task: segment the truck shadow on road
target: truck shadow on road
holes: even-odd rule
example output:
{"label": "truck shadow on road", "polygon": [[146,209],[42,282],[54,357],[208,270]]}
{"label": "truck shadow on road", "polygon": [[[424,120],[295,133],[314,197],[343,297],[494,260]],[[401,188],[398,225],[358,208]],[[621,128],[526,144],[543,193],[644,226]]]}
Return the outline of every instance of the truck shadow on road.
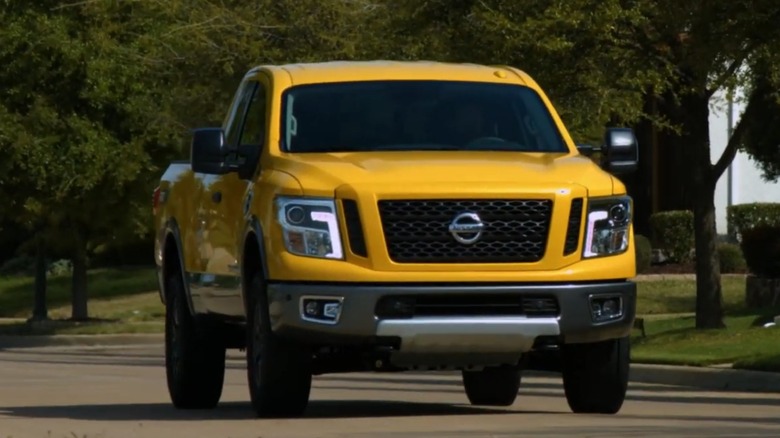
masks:
{"label": "truck shadow on road", "polygon": [[[212,410],[177,410],[168,403],[138,404],[104,404],[61,406],[33,406],[0,408],[0,414],[14,417],[106,421],[136,421],[247,420],[260,420],[255,418],[248,402],[224,402]],[[331,418],[336,419],[398,417],[437,416],[494,415],[518,414],[517,411],[478,408],[454,404],[364,400],[312,400],[307,411],[301,420]],[[526,411],[522,413],[548,413]]]}

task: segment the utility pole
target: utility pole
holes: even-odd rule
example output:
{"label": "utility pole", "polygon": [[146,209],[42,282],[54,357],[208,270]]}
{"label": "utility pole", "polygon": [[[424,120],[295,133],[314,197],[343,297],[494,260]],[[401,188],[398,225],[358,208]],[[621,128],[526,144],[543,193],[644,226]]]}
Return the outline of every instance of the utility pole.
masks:
{"label": "utility pole", "polygon": [[[734,89],[730,87],[728,90],[727,97],[728,102],[727,107],[727,136],[726,145],[730,141],[733,133],[733,123]],[[726,211],[728,216],[728,210],[733,204],[733,168],[736,157],[729,164],[727,171],[727,204]],[[731,235],[733,231],[729,225],[727,228],[727,235],[730,235],[730,238],[735,238],[735,235]]]}
{"label": "utility pole", "polygon": [[[727,143],[729,142],[732,136],[733,132],[733,89],[730,89],[728,93],[727,126]],[[733,203],[733,159],[727,169],[727,206],[730,207]]]}

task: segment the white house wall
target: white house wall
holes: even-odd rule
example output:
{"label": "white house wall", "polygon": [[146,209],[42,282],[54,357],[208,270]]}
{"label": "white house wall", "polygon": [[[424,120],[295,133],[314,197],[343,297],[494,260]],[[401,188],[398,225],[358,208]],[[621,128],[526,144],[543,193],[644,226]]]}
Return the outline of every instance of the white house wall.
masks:
{"label": "white house wall", "polygon": [[[745,153],[739,152],[732,163],[732,205],[756,202],[780,202],[780,182],[767,182],[763,180],[761,171],[755,162]],[[725,92],[719,92],[712,98],[709,119],[711,158],[713,164],[717,161],[725,149],[728,139],[728,112]],[[729,204],[728,195],[728,172],[724,172],[717,184],[715,198],[717,229],[719,234],[727,234],[727,224],[726,209]],[[737,124],[744,109],[744,103],[740,101],[743,96],[738,94],[733,105],[733,127]]]}

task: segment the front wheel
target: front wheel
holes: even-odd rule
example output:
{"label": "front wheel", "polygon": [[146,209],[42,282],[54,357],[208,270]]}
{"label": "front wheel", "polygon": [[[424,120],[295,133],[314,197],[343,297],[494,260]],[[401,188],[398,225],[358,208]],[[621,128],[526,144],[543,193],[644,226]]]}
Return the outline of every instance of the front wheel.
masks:
{"label": "front wheel", "polygon": [[257,417],[297,417],[303,414],[308,404],[312,380],[312,354],[310,350],[293,342],[275,337],[270,327],[265,287],[261,277],[258,273],[250,281],[247,315],[247,347],[246,352],[248,384],[253,408]]}
{"label": "front wheel", "polygon": [[467,397],[472,405],[493,406],[511,406],[515,401],[519,390],[521,378],[521,372],[519,368],[506,366],[507,367],[494,367],[486,368],[480,371],[462,371],[462,378]]}
{"label": "front wheel", "polygon": [[226,350],[212,334],[197,325],[189,310],[185,297],[182,280],[173,274],[167,281],[167,291],[165,325],[165,357],[167,386],[173,405],[179,409],[210,409],[216,407],[222,395],[225,370]]}
{"label": "front wheel", "polygon": [[565,393],[569,406],[574,413],[589,413],[612,414],[619,412],[625,399],[629,378],[630,356],[630,341],[627,337],[596,343],[564,345],[563,381]]}

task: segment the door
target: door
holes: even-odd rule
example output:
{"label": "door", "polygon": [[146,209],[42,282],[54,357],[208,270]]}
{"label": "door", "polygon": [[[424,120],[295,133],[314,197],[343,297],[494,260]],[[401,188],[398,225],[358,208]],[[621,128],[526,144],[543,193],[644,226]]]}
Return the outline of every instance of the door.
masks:
{"label": "door", "polygon": [[[198,270],[191,275],[190,286],[193,306],[197,313],[207,313],[210,299],[213,294],[213,290],[219,285],[224,283],[224,279],[218,279],[210,264],[214,251],[210,235],[214,232],[213,219],[213,212],[215,204],[212,198],[212,187],[225,176],[199,174],[200,192],[197,202],[195,222],[195,241],[197,245],[196,257]],[[236,142],[240,133],[241,123],[253,91],[254,83],[245,78],[239,85],[224,119],[222,127],[225,132],[226,142],[232,141]]]}
{"label": "door", "polygon": [[[205,184],[203,200],[207,214],[203,253],[206,258],[206,273],[212,282],[208,288],[204,290],[204,299],[209,312],[239,317],[244,315],[240,289],[240,273],[238,255],[239,234],[243,229],[243,207],[252,176],[244,179],[236,172],[217,176]],[[252,78],[246,82],[241,100],[232,120],[226,124],[226,143],[232,148],[255,151],[250,156],[259,157],[264,141],[267,123],[266,112],[266,86],[257,78]],[[249,164],[256,168],[259,164],[257,159],[248,159],[255,162]]]}

